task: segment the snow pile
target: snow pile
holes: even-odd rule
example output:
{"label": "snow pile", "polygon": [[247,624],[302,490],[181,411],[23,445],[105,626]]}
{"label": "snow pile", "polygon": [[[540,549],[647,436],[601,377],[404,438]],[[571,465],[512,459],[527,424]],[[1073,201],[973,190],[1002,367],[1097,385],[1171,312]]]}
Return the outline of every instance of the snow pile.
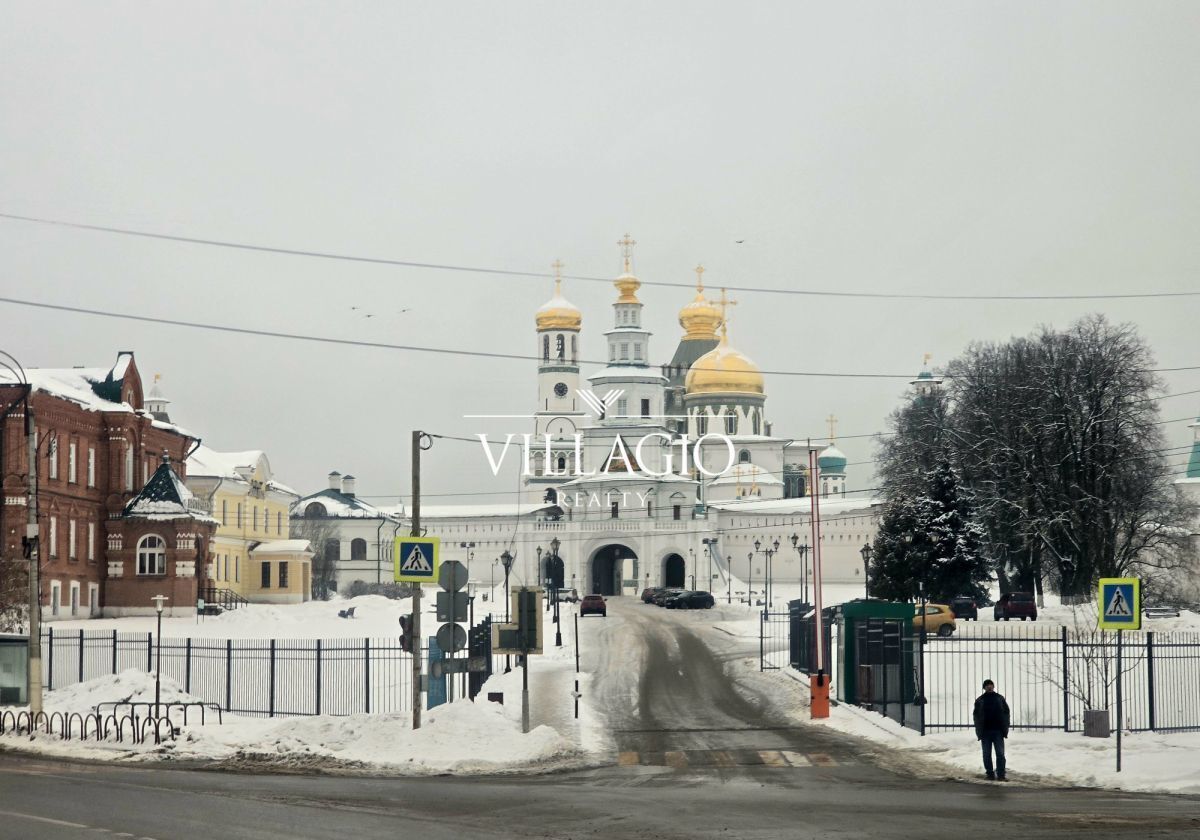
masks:
{"label": "snow pile", "polygon": [[[424,713],[421,730],[411,730],[411,712],[376,715],[324,716],[289,718],[248,718],[226,714],[222,725],[210,714],[206,725],[198,725],[194,714],[175,740],[155,745],[152,738],[141,744],[73,740],[42,736],[0,739],[0,751],[6,747],[63,757],[148,761],[208,761],[231,766],[296,767],[345,772],[380,772],[400,775],[479,774],[580,764],[584,756],[573,740],[542,724],[527,734],[521,732],[519,691],[511,691],[510,705],[460,700]],[[111,701],[154,702],[154,676],[132,669],[113,676],[105,676],[46,694],[46,711],[91,713],[97,704]],[[172,680],[162,680],[161,702],[197,702]],[[171,717],[178,727],[182,717],[176,714]]]}
{"label": "snow pile", "polygon": [[[103,676],[46,693],[44,707],[47,712],[55,712],[89,714],[95,712],[98,704],[116,702],[155,703],[155,681],[153,675],[137,669],[128,669],[116,675]],[[160,699],[162,703],[194,703],[202,700],[185,692],[182,687],[172,679],[164,677],[161,681]],[[112,713],[112,708],[101,709],[105,714]],[[145,713],[139,709],[139,715]]]}

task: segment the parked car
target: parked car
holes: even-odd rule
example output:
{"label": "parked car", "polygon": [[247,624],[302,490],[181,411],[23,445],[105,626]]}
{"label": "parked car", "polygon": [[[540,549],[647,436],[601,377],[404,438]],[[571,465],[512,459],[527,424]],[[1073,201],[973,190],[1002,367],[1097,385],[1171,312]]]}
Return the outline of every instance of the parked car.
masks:
{"label": "parked car", "polygon": [[715,600],[710,593],[703,591],[681,591],[664,601],[663,606],[669,609],[708,609],[714,606]]}
{"label": "parked car", "polygon": [[577,603],[580,599],[576,589],[572,588],[558,588],[556,591],[556,598],[558,602]]}
{"label": "parked car", "polygon": [[651,602],[658,606],[664,606],[666,601],[685,590],[678,588],[662,588],[653,596]]}
{"label": "parked car", "polygon": [[602,617],[606,617],[606,601],[603,596],[596,594],[592,594],[583,597],[580,602],[580,616],[583,617],[593,614],[597,614]]}
{"label": "parked car", "polygon": [[924,614],[921,613],[922,607],[917,604],[913,624],[914,630],[920,630],[923,620],[926,628],[926,633],[934,633],[942,637],[948,637],[955,631],[956,627],[954,613],[949,605],[928,603],[924,605]]}
{"label": "parked car", "polygon": [[1004,593],[994,606],[993,611],[994,621],[1008,621],[1013,618],[1018,618],[1024,620],[1037,620],[1037,604],[1033,594],[1025,592]]}
{"label": "parked car", "polygon": [[652,603],[655,596],[659,593],[663,591],[663,587],[646,587],[641,594],[641,599],[643,603]]}
{"label": "parked car", "polygon": [[978,607],[975,599],[970,596],[957,596],[950,601],[950,606],[956,619],[973,620],[978,621]]}

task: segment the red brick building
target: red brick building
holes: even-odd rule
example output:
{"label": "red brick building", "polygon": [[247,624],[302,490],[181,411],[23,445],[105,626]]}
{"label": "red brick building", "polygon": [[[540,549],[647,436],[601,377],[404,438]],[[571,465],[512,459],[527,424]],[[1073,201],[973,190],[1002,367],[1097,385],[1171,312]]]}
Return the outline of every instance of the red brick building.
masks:
{"label": "red brick building", "polygon": [[[132,352],[121,352],[113,368],[31,369],[27,371],[37,447],[37,509],[40,532],[41,599],[44,619],[153,613],[152,595],[169,595],[168,608],[178,613],[194,610],[197,590],[207,573],[208,548],[216,523],[186,489],[181,480],[188,452],[199,440],[168,421],[163,400],[145,399],[141,379]],[[10,372],[0,371],[0,464],[4,504],[0,505],[0,546],[10,571],[22,556],[29,474],[23,400],[26,390]]]}

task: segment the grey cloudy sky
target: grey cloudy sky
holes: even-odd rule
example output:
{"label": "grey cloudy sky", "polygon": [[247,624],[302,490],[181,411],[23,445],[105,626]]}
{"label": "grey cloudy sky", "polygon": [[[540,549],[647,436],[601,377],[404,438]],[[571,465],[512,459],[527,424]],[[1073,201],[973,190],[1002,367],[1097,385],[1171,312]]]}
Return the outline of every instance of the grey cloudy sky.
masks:
{"label": "grey cloudy sky", "polygon": [[[621,268],[615,240],[628,230],[638,241],[635,270],[645,280],[690,283],[698,261],[711,285],[943,293],[1111,293],[1194,290],[1200,255],[1200,5],[1193,3],[392,3],[5,3],[0,8],[0,211],[301,249],[534,271],[561,257],[570,273],[611,276]],[[407,493],[407,431],[417,427],[457,435],[506,429],[463,419],[465,413],[531,411],[536,391],[533,362],[454,358],[271,340],[38,311],[1,303],[3,347],[29,366],[107,365],[118,349],[135,349],[143,373],[163,372],[175,419],[219,449],[265,448],[280,478],[305,491],[321,487],[330,468],[359,475],[362,494]],[[550,295],[549,281],[332,262],[121,237],[0,219],[0,287],[4,296],[206,322],[396,343],[533,353],[532,311]],[[1001,339],[1097,310],[1138,325],[1166,367],[1196,364],[1196,299],[985,303],[854,300],[739,293],[730,339],[765,369],[915,373],[926,351],[944,363],[972,340]],[[832,411],[846,434],[876,432],[906,386],[902,381],[768,377],[768,413],[780,434],[819,437]],[[430,454],[428,490],[489,490],[482,454],[447,441]],[[668,360],[680,333],[675,318],[689,291],[649,287],[642,292],[655,360]],[[568,282],[567,296],[584,310],[584,355],[600,358],[615,291],[599,283]],[[1166,375],[1167,391],[1200,389],[1200,371]],[[1165,401],[1163,418],[1197,414],[1196,396]],[[852,463],[872,457],[867,439],[844,442]],[[1185,423],[1167,427],[1172,446],[1189,440]],[[856,467],[849,488],[870,486],[869,469]]]}

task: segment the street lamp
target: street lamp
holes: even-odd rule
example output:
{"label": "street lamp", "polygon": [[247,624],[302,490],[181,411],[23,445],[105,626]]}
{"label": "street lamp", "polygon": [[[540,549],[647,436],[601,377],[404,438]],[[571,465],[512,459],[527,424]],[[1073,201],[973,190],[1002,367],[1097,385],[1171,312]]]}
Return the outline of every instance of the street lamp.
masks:
{"label": "street lamp", "polygon": [[708,577],[709,585],[711,588],[713,576],[712,563],[712,555],[717,543],[717,538],[703,538],[702,543],[705,547],[705,552],[708,558]]}
{"label": "street lamp", "polygon": [[[549,575],[544,573],[547,571],[542,567],[541,561],[543,550],[540,545],[536,547],[538,576],[541,583],[545,586],[548,591],[549,587]],[[546,611],[551,612],[551,602],[548,598],[546,601]]]}
{"label": "street lamp", "polygon": [[[512,567],[516,557],[506,549],[499,558],[504,571],[505,601],[505,620],[506,624],[510,622],[510,607],[509,578]],[[505,673],[511,672],[511,656],[506,654],[506,662]]]}
{"label": "street lamp", "polygon": [[800,539],[798,534],[794,533],[790,539],[794,549],[799,553],[802,566],[802,599],[807,605],[809,596],[808,589],[808,571],[807,556],[809,551],[809,547],[806,538],[803,544],[798,544]]}
{"label": "street lamp", "polygon": [[748,584],[747,602],[749,606],[753,606],[753,601],[752,597],[753,591],[752,587],[753,567],[753,562],[754,552],[748,552]]}
{"label": "street lamp", "polygon": [[157,619],[156,669],[155,678],[155,717],[159,716],[160,699],[161,691],[161,637],[163,606],[163,602],[170,598],[161,594],[152,597],[156,607]]}
{"label": "street lamp", "polygon": [[727,604],[731,604],[732,569],[732,559],[731,555],[727,555],[726,559],[727,567]]}
{"label": "street lamp", "polygon": [[556,575],[560,560],[558,552],[561,545],[560,540],[556,537],[551,540],[550,545],[552,569],[551,579],[552,583],[552,595],[554,603],[554,612],[553,619],[555,626],[556,647],[562,647],[562,639],[560,617],[560,601]]}
{"label": "street lamp", "polygon": [[869,600],[869,564],[872,554],[872,549],[869,542],[865,542],[859,551],[863,559],[864,579],[864,597]]}
{"label": "street lamp", "polygon": [[772,547],[765,550],[767,561],[767,571],[765,595],[765,610],[769,612],[771,604],[773,577],[773,558],[779,548],[780,543],[777,538],[772,542]]}

